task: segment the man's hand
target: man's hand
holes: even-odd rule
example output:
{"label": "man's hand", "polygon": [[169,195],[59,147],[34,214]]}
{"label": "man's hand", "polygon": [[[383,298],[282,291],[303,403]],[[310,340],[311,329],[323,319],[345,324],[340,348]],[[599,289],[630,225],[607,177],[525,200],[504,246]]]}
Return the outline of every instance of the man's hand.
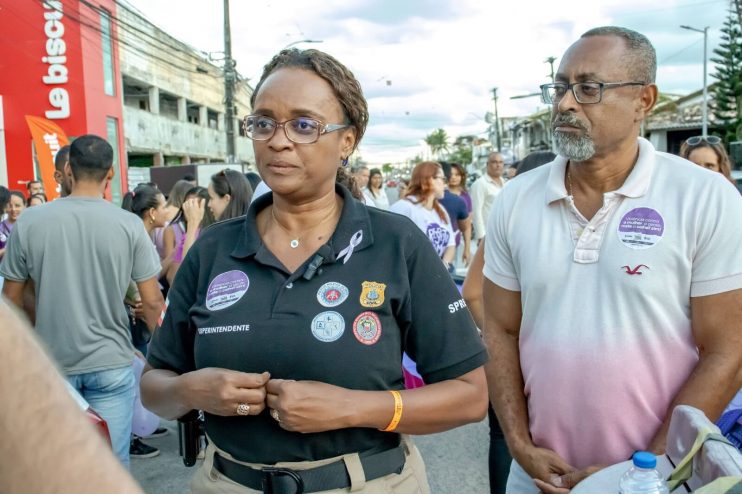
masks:
{"label": "man's hand", "polygon": [[315,381],[300,381],[273,379],[266,384],[267,394],[266,402],[268,407],[276,411],[279,419],[280,426],[286,430],[305,433],[320,432],[349,427],[348,417],[352,410],[352,405],[348,402],[346,390],[340,387]]}
{"label": "man's hand", "polygon": [[[519,465],[532,477],[540,489],[547,494],[561,492],[568,492],[569,488],[565,491],[553,490],[555,488],[553,482],[563,477],[576,472],[577,470],[560,457],[557,453],[551,450],[532,445],[515,452],[514,456]],[[545,490],[544,487],[550,488],[551,490]]]}
{"label": "man's hand", "polygon": [[561,476],[553,475],[548,483],[540,479],[534,477],[534,482],[543,494],[562,494],[567,493],[581,481],[587,477],[600,470],[605,467],[602,465],[594,465],[578,471],[574,471]]}

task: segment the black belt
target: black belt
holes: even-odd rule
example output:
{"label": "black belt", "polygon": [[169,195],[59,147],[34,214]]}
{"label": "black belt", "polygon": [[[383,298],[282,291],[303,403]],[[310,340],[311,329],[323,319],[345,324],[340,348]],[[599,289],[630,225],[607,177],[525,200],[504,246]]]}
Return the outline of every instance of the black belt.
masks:
{"label": "black belt", "polygon": [[[220,456],[216,451],[214,457],[214,467],[230,479],[251,489],[258,490],[266,494],[296,494],[309,493],[351,487],[350,477],[346,469],[345,462],[341,460],[319,467],[303,470],[299,470],[277,467],[265,467],[261,469],[257,469],[242,465]],[[359,457],[367,481],[382,477],[394,473],[400,474],[405,465],[405,454],[403,444],[395,448],[378,453]]]}

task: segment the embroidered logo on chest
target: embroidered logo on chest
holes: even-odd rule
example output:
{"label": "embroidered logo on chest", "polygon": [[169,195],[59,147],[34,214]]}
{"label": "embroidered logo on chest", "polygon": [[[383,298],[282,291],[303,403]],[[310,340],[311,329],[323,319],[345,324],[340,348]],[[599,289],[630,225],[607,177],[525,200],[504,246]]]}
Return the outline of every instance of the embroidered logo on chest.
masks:
{"label": "embroidered logo on chest", "polygon": [[315,316],[311,324],[311,329],[314,337],[323,342],[332,342],[338,340],[343,334],[345,327],[345,322],[343,318],[338,312],[332,311],[325,311]]}
{"label": "embroidered logo on chest", "polygon": [[336,282],[329,282],[322,285],[317,292],[317,299],[320,304],[325,307],[336,307],[343,303],[347,298],[349,294],[348,288],[341,284]]}
{"label": "embroidered logo on chest", "polygon": [[627,265],[620,267],[625,270],[626,274],[631,275],[642,275],[641,269],[643,268],[650,269],[649,266],[643,264],[639,264],[633,268]]}
{"label": "embroidered logo on chest", "polygon": [[358,315],[355,320],[353,326],[354,335],[358,341],[365,345],[373,345],[379,340],[382,330],[380,319],[376,313],[370,311],[366,311]]}

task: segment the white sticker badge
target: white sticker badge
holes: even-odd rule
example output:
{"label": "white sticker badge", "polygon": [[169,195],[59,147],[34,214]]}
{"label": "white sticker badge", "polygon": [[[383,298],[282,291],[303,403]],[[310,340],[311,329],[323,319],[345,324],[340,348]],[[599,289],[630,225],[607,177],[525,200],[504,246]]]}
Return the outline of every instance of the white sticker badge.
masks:
{"label": "white sticker badge", "polygon": [[649,208],[635,208],[625,214],[620,221],[618,228],[618,234],[619,238],[624,245],[633,249],[646,249],[655,245],[662,239],[664,232],[664,221],[661,215],[656,210]]}
{"label": "white sticker badge", "polygon": [[220,310],[228,307],[240,300],[247,291],[249,287],[249,281],[248,277],[244,272],[237,270],[233,270],[217,275],[209,285],[206,296],[206,308],[212,311]]}
{"label": "white sticker badge", "polygon": [[317,293],[317,299],[320,304],[325,307],[335,307],[343,303],[347,298],[349,294],[348,288],[337,282],[327,282],[320,287]]}
{"label": "white sticker badge", "polygon": [[338,340],[343,334],[345,327],[345,322],[343,318],[338,312],[332,311],[324,311],[313,318],[311,325],[311,329],[314,337],[323,342],[332,342]]}

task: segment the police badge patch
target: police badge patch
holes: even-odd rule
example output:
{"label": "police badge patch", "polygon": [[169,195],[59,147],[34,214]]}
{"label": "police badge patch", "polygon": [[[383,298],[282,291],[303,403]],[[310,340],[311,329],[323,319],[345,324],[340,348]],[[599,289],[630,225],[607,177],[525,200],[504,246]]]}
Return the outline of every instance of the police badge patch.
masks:
{"label": "police badge patch", "polygon": [[373,345],[378,341],[381,335],[382,329],[381,323],[378,315],[371,311],[367,311],[358,315],[353,324],[353,331],[355,336],[358,341],[365,345]]}
{"label": "police badge patch", "polygon": [[362,284],[362,291],[360,297],[360,302],[361,306],[371,308],[380,307],[384,302],[384,294],[386,285],[382,283],[364,281]]}

